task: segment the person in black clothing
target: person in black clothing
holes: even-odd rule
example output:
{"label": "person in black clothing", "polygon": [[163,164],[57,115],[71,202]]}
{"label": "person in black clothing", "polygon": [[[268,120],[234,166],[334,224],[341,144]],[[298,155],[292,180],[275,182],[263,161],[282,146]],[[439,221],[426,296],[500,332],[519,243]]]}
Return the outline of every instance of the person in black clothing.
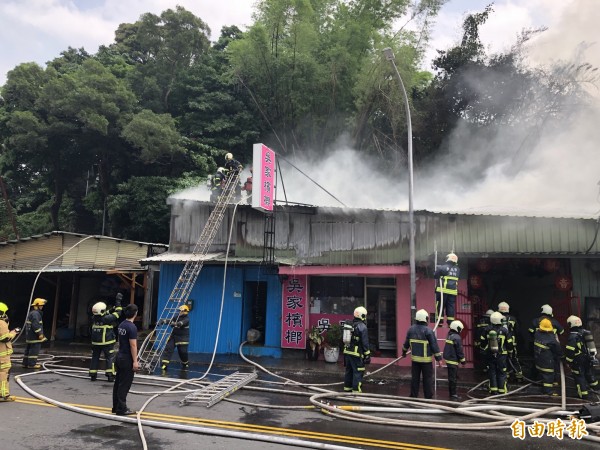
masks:
{"label": "person in black clothing", "polygon": [[219,167],[216,172],[214,176],[210,179],[210,187],[211,191],[210,200],[212,202],[217,202],[219,197],[222,193],[225,182],[226,176],[226,171],[224,167]]}
{"label": "person in black clothing", "polygon": [[458,256],[453,253],[448,254],[446,263],[436,267],[434,277],[436,280],[436,321],[438,320],[438,315],[443,315],[445,311],[448,326],[454,320],[456,297],[458,294],[458,282],[460,274],[460,270],[458,264]]}
{"label": "person in black clothing", "polygon": [[460,333],[464,328],[464,326],[461,321],[455,320],[450,325],[450,329],[445,344],[443,358],[446,362],[448,374],[449,395],[451,400],[459,400],[460,398],[457,394],[457,381],[458,365],[460,364],[464,366],[466,362],[463,349],[462,340]]}
{"label": "person in black clothing", "polygon": [[430,399],[433,397],[433,368],[431,357],[434,356],[440,368],[442,365],[442,358],[436,338],[432,330],[428,328],[427,324],[429,316],[426,310],[422,309],[416,312],[415,317],[416,323],[409,328],[402,351],[402,356],[405,357],[409,349],[411,350],[412,371],[411,372],[411,390],[410,397],[417,398],[419,393],[421,373],[423,376],[423,389],[425,398]]}
{"label": "person in black clothing", "polygon": [[489,391],[492,395],[508,393],[507,380],[507,360],[508,356],[513,350],[512,337],[507,327],[503,325],[503,315],[499,312],[494,312],[490,317],[490,324],[480,338],[481,342],[481,347],[484,351],[486,360],[488,367]]}
{"label": "person in black clothing", "polygon": [[165,348],[162,359],[161,370],[166,371],[175,347],[177,347],[178,352],[183,368],[189,368],[189,362],[188,351],[190,331],[189,325],[190,323],[189,314],[189,308],[186,304],[179,307],[180,314],[169,322],[169,324],[173,329]]}
{"label": "person in black clothing", "polygon": [[122,311],[121,302],[123,295],[120,293],[116,296],[115,307],[107,311],[107,305],[103,302],[96,303],[92,308],[93,317],[92,322],[91,338],[92,346],[92,356],[89,371],[90,380],[94,382],[97,378],[98,367],[101,354],[103,353],[106,361],[106,366],[105,373],[109,382],[113,382],[115,371],[114,363],[115,355],[114,345],[116,340],[115,328],[120,320]]}
{"label": "person in black clothing", "polygon": [[490,317],[494,312],[491,308],[485,312],[485,314],[480,317],[479,321],[476,326],[474,344],[477,350],[477,367],[486,375],[488,368],[486,360],[485,350],[482,346],[483,342],[482,337],[485,333],[490,324]]}
{"label": "person in black clothing", "polygon": [[518,357],[517,337],[519,333],[519,329],[517,319],[510,314],[510,305],[506,302],[500,302],[498,305],[498,311],[504,316],[508,330],[511,334],[513,341],[513,353],[509,357],[507,361],[514,371],[515,378],[519,382],[523,382],[524,378],[521,366]]}
{"label": "person in black clothing", "polygon": [[26,325],[26,347],[22,363],[23,368],[38,369],[42,366],[38,362],[38,356],[41,349],[41,343],[47,341],[47,339],[44,335],[42,315],[43,307],[48,301],[42,298],[36,298],[32,304],[32,309],[27,316]]}
{"label": "person in black clothing", "polygon": [[[544,319],[547,319],[551,322],[554,334],[558,336],[564,334],[564,329],[561,325],[558,320],[553,317],[553,309],[549,304],[544,304],[541,308],[541,316],[537,318],[533,319],[531,326],[528,330],[534,342],[535,338],[535,333],[539,330],[541,321]],[[559,362],[557,359],[555,362],[554,373],[555,375],[554,386],[557,386],[558,384],[560,372]],[[535,371],[533,375],[535,376]],[[535,347],[533,350],[535,351]]]}
{"label": "person in black clothing", "polygon": [[[570,328],[570,332],[565,351],[566,360],[571,369],[579,397],[584,400],[589,398],[589,388],[596,390],[599,384],[594,375],[594,366],[597,365],[595,345],[593,342],[593,337],[591,332],[583,328],[581,319],[577,316],[572,315],[566,320]],[[591,341],[591,349],[586,344]]]}
{"label": "person in black clothing", "polygon": [[113,389],[113,403],[112,412],[118,415],[126,415],[135,414],[135,412],[129,409],[126,402],[127,396],[133,382],[134,374],[139,368],[137,357],[137,328],[133,322],[139,310],[135,304],[130,304],[123,310],[125,319],[118,327],[119,350],[116,359],[116,377]]}
{"label": "person in black clothing", "polygon": [[549,319],[545,318],[540,321],[538,330],[535,332],[534,353],[535,366],[541,375],[542,379],[542,392],[547,395],[552,396],[559,396],[553,389],[553,383],[555,376],[555,366],[560,363],[562,355],[560,345],[553,330],[553,325]]}
{"label": "person in black clothing", "polygon": [[226,162],[225,164],[225,168],[228,174],[230,174],[234,171],[241,172],[241,171],[243,167],[241,163],[233,158],[233,154],[231,153],[227,153],[225,157]]}
{"label": "person in black clothing", "polygon": [[370,351],[367,327],[365,323],[367,315],[367,310],[361,306],[354,309],[354,318],[352,324],[353,329],[350,343],[345,345],[344,350],[345,369],[344,390],[345,392],[361,393],[362,380],[366,365],[370,364]]}

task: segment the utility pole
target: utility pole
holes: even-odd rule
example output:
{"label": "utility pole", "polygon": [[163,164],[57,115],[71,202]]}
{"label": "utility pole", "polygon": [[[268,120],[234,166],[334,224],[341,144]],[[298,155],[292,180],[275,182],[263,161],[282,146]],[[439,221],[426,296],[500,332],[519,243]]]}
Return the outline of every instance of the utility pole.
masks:
{"label": "utility pole", "polygon": [[410,294],[411,322],[414,323],[416,310],[416,273],[415,250],[415,226],[414,219],[413,196],[414,189],[413,168],[412,130],[410,108],[407,93],[395,62],[395,57],[391,48],[385,48],[383,52],[387,60],[392,64],[404,97],[407,120],[408,142],[408,166],[409,180],[408,178],[409,188],[408,196],[409,202],[409,253],[410,275]]}

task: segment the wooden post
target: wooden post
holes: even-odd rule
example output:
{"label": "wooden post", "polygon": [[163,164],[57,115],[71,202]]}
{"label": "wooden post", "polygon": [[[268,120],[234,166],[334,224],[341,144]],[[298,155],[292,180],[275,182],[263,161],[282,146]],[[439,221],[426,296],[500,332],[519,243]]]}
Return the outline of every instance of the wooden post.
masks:
{"label": "wooden post", "polygon": [[57,275],[57,280],[55,290],[55,294],[52,324],[50,340],[53,341],[56,339],[57,315],[58,317],[58,304],[60,295],[61,283],[61,274]]}

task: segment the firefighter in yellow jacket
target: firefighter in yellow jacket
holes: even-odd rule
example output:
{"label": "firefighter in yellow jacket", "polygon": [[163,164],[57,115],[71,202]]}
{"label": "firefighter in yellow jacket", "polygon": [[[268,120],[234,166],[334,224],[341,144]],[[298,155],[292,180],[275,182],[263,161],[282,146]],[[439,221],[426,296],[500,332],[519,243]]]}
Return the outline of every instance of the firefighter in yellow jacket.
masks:
{"label": "firefighter in yellow jacket", "polygon": [[0,402],[5,402],[14,401],[15,397],[10,395],[8,377],[11,366],[11,356],[13,352],[12,345],[12,341],[20,330],[18,328],[11,331],[9,331],[9,321],[7,316],[8,306],[4,303],[0,302]]}

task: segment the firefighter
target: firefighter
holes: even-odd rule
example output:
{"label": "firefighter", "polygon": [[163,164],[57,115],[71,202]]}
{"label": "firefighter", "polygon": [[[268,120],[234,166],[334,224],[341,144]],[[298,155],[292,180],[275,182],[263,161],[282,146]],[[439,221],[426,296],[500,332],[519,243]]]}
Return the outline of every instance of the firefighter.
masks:
{"label": "firefighter", "polygon": [[343,350],[345,365],[344,392],[361,393],[362,381],[366,365],[370,364],[371,360],[367,326],[366,325],[367,311],[365,307],[360,306],[354,309],[354,318],[352,322],[352,332],[349,344],[345,345]]}
{"label": "firefighter", "polygon": [[[460,270],[458,266],[458,255],[451,253],[447,255],[446,263],[436,267],[434,277],[436,280],[436,321],[438,320],[438,315],[443,315],[445,310],[447,323],[449,324],[454,320],[456,297],[458,293],[458,281],[460,274]],[[443,310],[440,309],[443,298]]]}
{"label": "firefighter", "polygon": [[241,163],[239,161],[235,160],[232,153],[227,153],[225,156],[225,169],[230,176],[232,173],[237,171],[238,173],[242,171],[243,167]]}
{"label": "firefighter", "polygon": [[210,184],[211,193],[210,200],[212,202],[217,202],[218,198],[222,193],[225,182],[226,176],[226,171],[224,167],[219,167],[216,172],[215,175],[211,177]]}
{"label": "firefighter", "polygon": [[442,355],[439,349],[436,338],[432,330],[427,326],[429,315],[426,310],[422,309],[415,313],[415,324],[408,329],[404,345],[402,351],[402,356],[405,357],[409,349],[411,350],[411,390],[410,397],[417,398],[419,393],[421,374],[423,378],[423,389],[425,398],[430,399],[433,397],[433,367],[431,358],[434,357],[439,367],[442,367]]}
{"label": "firefighter", "polygon": [[578,396],[582,399],[588,399],[589,393],[588,388],[594,389],[598,387],[598,380],[595,379],[594,370],[594,365],[598,364],[596,357],[596,350],[592,333],[582,327],[582,322],[579,317],[571,315],[567,320],[570,332],[566,346],[565,351],[566,360],[570,367],[577,388]]}
{"label": "firefighter", "polygon": [[491,395],[500,394],[508,393],[507,382],[507,360],[508,356],[513,350],[512,337],[508,329],[503,324],[503,315],[499,312],[494,312],[490,317],[490,324],[480,338],[480,343],[481,347],[484,351],[486,363],[488,367],[489,391]]}
{"label": "firefighter", "polygon": [[8,307],[5,303],[0,302],[0,402],[10,402],[15,400],[15,397],[10,395],[9,382],[9,373],[11,366],[12,342],[21,329],[17,328],[9,331],[9,320],[7,315]]}
{"label": "firefighter", "polygon": [[485,314],[480,317],[479,321],[476,326],[474,344],[477,349],[478,358],[481,364],[481,369],[483,373],[487,373],[488,368],[486,362],[485,351],[482,347],[482,342],[485,342],[481,338],[485,333],[486,329],[490,324],[490,316],[495,312],[491,309],[488,309]]}
{"label": "firefighter", "polygon": [[121,318],[122,310],[121,303],[122,295],[120,292],[116,297],[114,309],[107,310],[107,305],[103,302],[99,302],[93,305],[92,310],[93,317],[92,318],[91,336],[92,348],[92,356],[89,370],[89,374],[91,381],[96,381],[100,356],[103,354],[106,362],[105,374],[109,382],[113,382],[115,377],[115,367],[114,363],[115,357],[115,353],[114,346],[117,340],[115,329],[118,325]]}
{"label": "firefighter", "polygon": [[[558,320],[553,317],[553,310],[551,306],[545,303],[541,308],[541,313],[540,317],[534,319],[528,331],[535,341],[535,332],[539,329],[539,325],[541,321],[545,318],[549,320],[553,327],[553,331],[555,335],[561,335],[564,333],[564,329],[558,321]],[[560,372],[559,361],[556,361],[555,370],[555,377],[554,385],[557,386],[558,384],[558,379]]]}
{"label": "firefighter", "polygon": [[460,334],[464,327],[463,322],[456,320],[450,324],[450,330],[446,339],[443,356],[447,366],[449,394],[451,400],[460,400],[460,398],[457,394],[457,382],[458,364],[464,366],[466,362],[463,349],[462,340]]}
{"label": "firefighter", "polygon": [[24,368],[38,369],[42,366],[38,362],[38,357],[41,347],[41,343],[47,341],[47,339],[44,335],[42,315],[44,305],[47,303],[47,300],[40,298],[36,298],[32,304],[32,308],[27,317],[26,322],[26,347],[22,364]]}
{"label": "firefighter", "polygon": [[517,346],[518,324],[516,318],[509,313],[510,307],[508,303],[503,301],[498,304],[498,311],[504,316],[507,327],[512,336],[514,349],[512,354],[508,360],[509,365],[512,366],[517,382],[523,382],[524,379],[522,369],[518,359]]}
{"label": "firefighter", "polygon": [[174,318],[168,323],[173,329],[165,347],[163,355],[161,369],[166,371],[170,362],[170,359],[176,346],[177,348],[180,360],[183,368],[186,369],[189,367],[189,362],[188,351],[190,331],[189,326],[189,314],[190,308],[186,305],[179,306],[179,313],[178,317]]}
{"label": "firefighter", "polygon": [[560,363],[562,355],[559,342],[557,340],[552,322],[547,318],[543,318],[540,322],[534,338],[534,356],[535,366],[541,375],[542,381],[542,392],[547,395],[552,396],[559,396],[553,389],[553,383],[555,376],[555,365]]}

